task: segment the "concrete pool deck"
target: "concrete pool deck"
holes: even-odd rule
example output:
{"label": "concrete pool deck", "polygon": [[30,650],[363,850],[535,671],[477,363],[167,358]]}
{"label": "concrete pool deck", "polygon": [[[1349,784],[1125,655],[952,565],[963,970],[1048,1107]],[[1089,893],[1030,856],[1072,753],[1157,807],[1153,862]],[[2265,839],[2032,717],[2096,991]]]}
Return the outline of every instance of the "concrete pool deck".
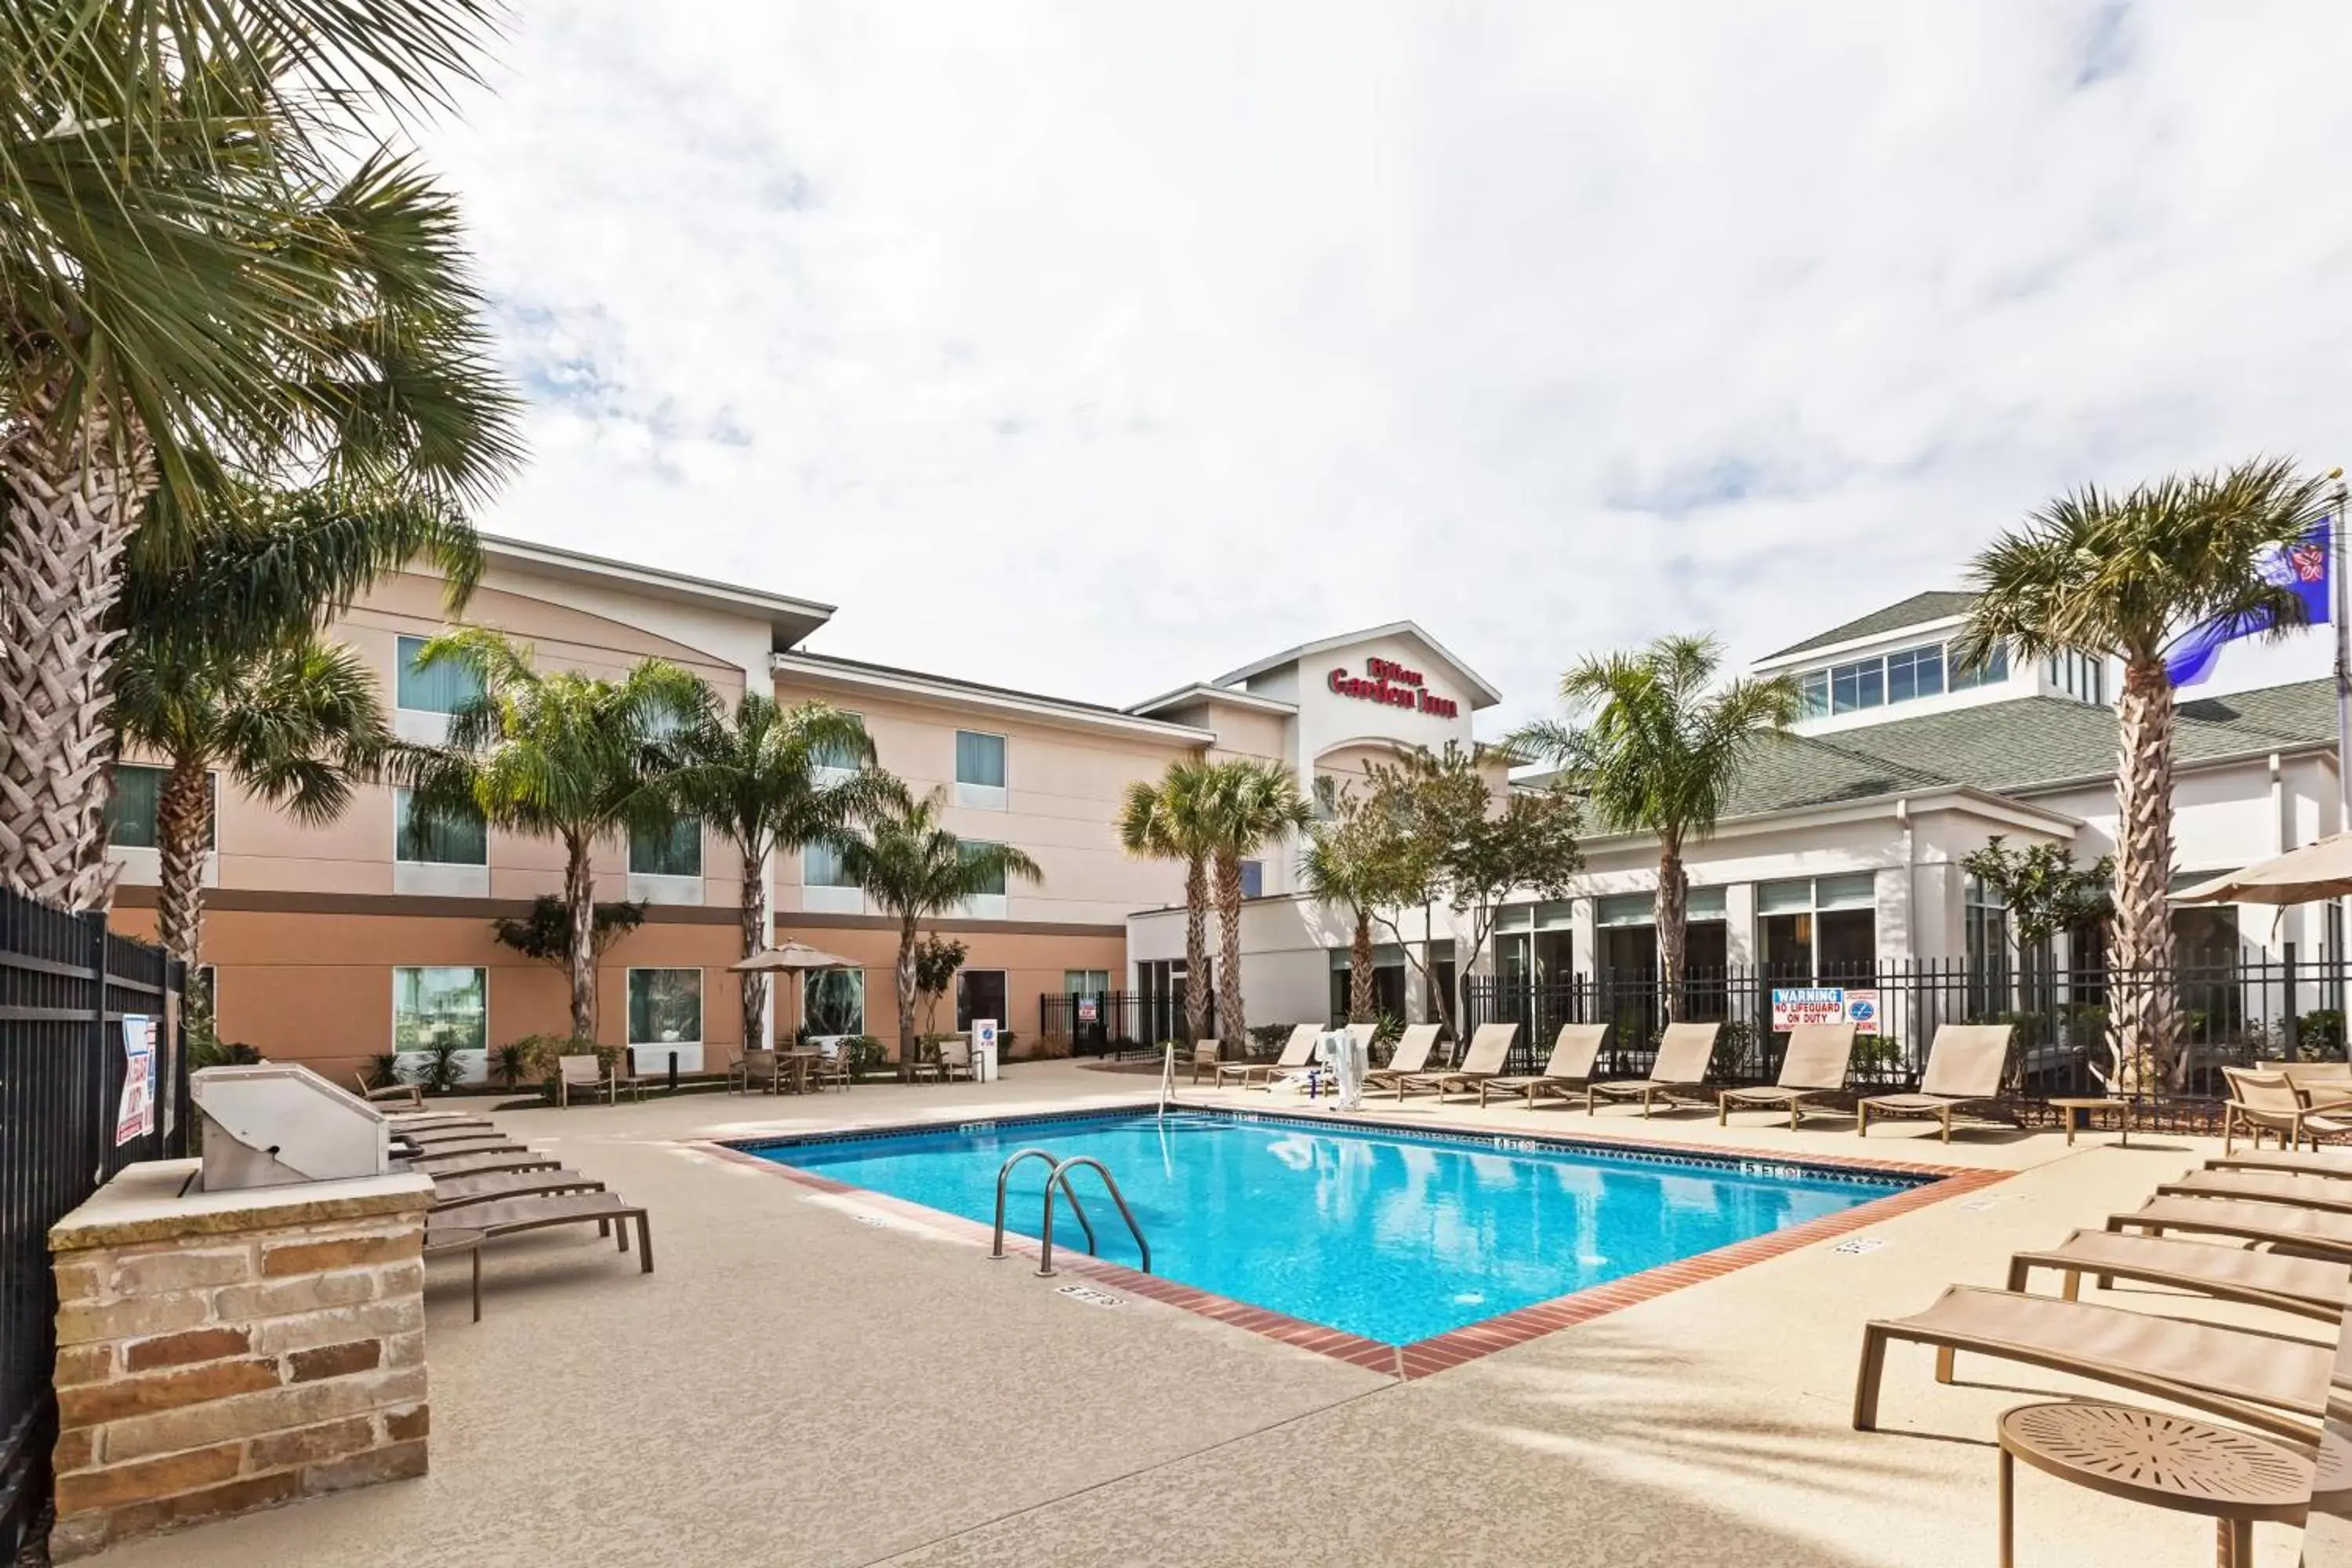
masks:
{"label": "concrete pool deck", "polygon": [[[925,1226],[849,1194],[828,1194],[698,1145],[713,1139],[1150,1100],[1154,1079],[1032,1063],[992,1085],[876,1086],[785,1100],[701,1095],[630,1105],[499,1112],[499,1124],[652,1209],[660,1269],[648,1277],[589,1235],[508,1246],[488,1260],[484,1321],[468,1322],[463,1262],[433,1264],[427,1303],[435,1426],[431,1475],[124,1547],[89,1560],[113,1568],[375,1568],[383,1563],[517,1564],[1558,1563],[1948,1564],[1993,1562],[1995,1415],[2045,1392],[2095,1392],[2050,1373],[1962,1357],[1959,1387],[1937,1386],[1926,1350],[1891,1352],[1878,1434],[1847,1424],[1863,1320],[1918,1310],[1948,1282],[2000,1283],[2008,1255],[2128,1206],[2210,1152],[2210,1141],[2149,1133],[2117,1150],[2111,1136],[1969,1131],[1947,1148],[1920,1122],[1859,1138],[1834,1118],[1793,1133],[1760,1116],[1727,1131],[1695,1111],[1668,1116],[1381,1102],[1382,1120],[1977,1168],[2006,1178],[1847,1233],[1874,1249],[1815,1243],[1414,1381],[1402,1381],[1124,1292],[1106,1310],[1013,1263],[990,1265],[963,1226]],[[2104,1498],[2026,1472],[2019,1482],[2019,1563],[2200,1566],[2213,1560],[2209,1523]],[[2146,1309],[2254,1323],[2262,1313],[2121,1289],[2111,1299]],[[2263,1568],[2295,1562],[2298,1531],[2258,1529]],[[1267,1106],[1266,1093],[1183,1089],[1187,1103]]]}

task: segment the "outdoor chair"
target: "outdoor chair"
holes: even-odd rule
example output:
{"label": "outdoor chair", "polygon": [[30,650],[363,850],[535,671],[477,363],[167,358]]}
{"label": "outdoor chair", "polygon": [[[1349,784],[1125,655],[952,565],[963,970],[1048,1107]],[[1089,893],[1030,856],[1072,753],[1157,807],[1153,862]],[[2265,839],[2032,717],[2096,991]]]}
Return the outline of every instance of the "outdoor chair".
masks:
{"label": "outdoor chair", "polygon": [[654,1266],[646,1211],[606,1192],[573,1192],[481,1203],[427,1214],[425,1246],[432,1247],[436,1230],[461,1229],[481,1231],[485,1241],[556,1226],[594,1222],[603,1236],[618,1228],[618,1251],[628,1251],[628,1220],[635,1219],[638,1229],[641,1272],[651,1272]]}
{"label": "outdoor chair", "polygon": [[1950,1142],[1953,1113],[1961,1108],[1998,1100],[2006,1071],[2011,1029],[2008,1025],[1945,1025],[1937,1027],[1918,1092],[1867,1097],[1857,1104],[1857,1136],[1866,1136],[1872,1116],[1931,1117],[1938,1121],[1942,1142]]}
{"label": "outdoor chair", "polygon": [[2341,1062],[2315,1062],[2273,1060],[2257,1060],[2254,1071],[2280,1074],[2288,1079],[2307,1109],[2327,1110],[2352,1106],[2352,1067]]}
{"label": "outdoor chair", "polygon": [[362,1098],[372,1103],[386,1104],[401,1102],[421,1110],[423,1105],[422,1089],[418,1084],[403,1082],[372,1088],[364,1072],[355,1072],[353,1076],[357,1089]]}
{"label": "outdoor chair", "polygon": [[1408,1026],[1399,1037],[1388,1065],[1384,1068],[1367,1071],[1363,1086],[1366,1089],[1397,1089],[1401,1100],[1402,1092],[1399,1086],[1404,1079],[1423,1073],[1427,1069],[1428,1059],[1437,1042],[1443,1026],[1434,1023]]}
{"label": "outdoor chair", "polygon": [[1214,1075],[1220,1070],[1221,1061],[1220,1041],[1211,1039],[1196,1041],[1192,1054],[1192,1083],[1198,1086],[1204,1073]]}
{"label": "outdoor chair", "polygon": [[2344,1149],[2303,1151],[2291,1151],[2283,1147],[2274,1151],[2234,1151],[2205,1160],[2206,1170],[2278,1170],[2352,1180],[2352,1150]]}
{"label": "outdoor chair", "polygon": [[[968,1039],[960,1037],[940,1042],[935,1063],[937,1074],[942,1082],[950,1081],[960,1073],[968,1081],[976,1080],[971,1045]],[[836,1047],[835,1058],[840,1060],[845,1057],[846,1048],[845,1045]]]}
{"label": "outdoor chair", "polygon": [[1711,1023],[1670,1023],[1663,1032],[1649,1077],[1587,1084],[1586,1090],[1588,1115],[1597,1114],[1598,1101],[1639,1099],[1644,1119],[1651,1115],[1654,1104],[1661,1100],[1673,1107],[1676,1095],[1698,1090],[1706,1078],[1720,1024]]}
{"label": "outdoor chair", "polygon": [[2225,1237],[2248,1245],[2264,1245],[2276,1251],[2352,1263],[2352,1214],[2286,1204],[2217,1197],[2160,1196],[2149,1198],[2135,1212],[2109,1215],[2105,1228],[2112,1232],[2134,1231],[2157,1236],[2181,1233]]}
{"label": "outdoor chair", "polygon": [[2286,1074],[2223,1068],[2231,1094],[2223,1108],[2224,1154],[2234,1152],[2234,1139],[2242,1131],[2251,1132],[2257,1151],[2266,1134],[2275,1132],[2287,1149],[2300,1149],[2307,1139],[2315,1151],[2322,1137],[2340,1138],[2352,1134],[2352,1120],[2325,1112],[2351,1108],[2334,1100],[2316,1110],[2308,1105]]}
{"label": "outdoor chair", "polygon": [[604,1184],[560,1166],[526,1172],[479,1173],[462,1175],[433,1174],[434,1196],[431,1212],[439,1213],[494,1201],[575,1191],[604,1191]]}
{"label": "outdoor chair", "polygon": [[2277,1171],[2199,1170],[2158,1185],[2155,1195],[2230,1199],[2255,1203],[2277,1204],[2352,1214],[2352,1184],[2326,1174]]}
{"label": "outdoor chair", "polygon": [[1718,1123],[1725,1126],[1733,1109],[1786,1109],[1791,1131],[1799,1127],[1801,1113],[1808,1102],[1843,1092],[1850,1067],[1857,1026],[1847,1023],[1832,1025],[1800,1025],[1791,1030],[1775,1086],[1725,1089],[1718,1096]]}
{"label": "outdoor chair", "polygon": [[1852,1420],[1855,1430],[1874,1430],[1887,1344],[1899,1341],[1936,1347],[1937,1383],[1953,1383],[1956,1352],[1963,1351],[2112,1384],[2231,1419],[2273,1435],[2315,1443],[2328,1397],[2335,1347],[2265,1331],[2151,1315],[2109,1306],[1955,1285],[1926,1310],[1906,1318],[1866,1323]]}
{"label": "outdoor chair", "polygon": [[559,1107],[567,1107],[574,1092],[584,1090],[591,1101],[601,1092],[610,1101],[615,1098],[598,1055],[583,1054],[558,1057],[557,1097]]}
{"label": "outdoor chair", "polygon": [[2024,1292],[2033,1269],[2052,1270],[2063,1275],[2062,1298],[2077,1300],[2082,1275],[2095,1275],[2103,1289],[2115,1278],[2268,1309],[2336,1323],[2352,1305],[2352,1265],[2137,1234],[2078,1229],[2054,1247],[2014,1253],[2008,1279],[2009,1290]]}
{"label": "outdoor chair", "polygon": [[729,1090],[730,1094],[757,1092],[774,1094],[780,1091],[781,1073],[777,1052],[770,1048],[754,1047],[744,1050],[729,1070]]}
{"label": "outdoor chair", "polygon": [[810,1082],[819,1089],[828,1083],[836,1084],[845,1091],[854,1080],[852,1050],[845,1038],[835,1042],[830,1052],[823,1052],[810,1067]]}
{"label": "outdoor chair", "polygon": [[1442,1102],[1448,1092],[1469,1092],[1486,1080],[1500,1076],[1519,1027],[1516,1021],[1479,1025],[1459,1067],[1449,1070],[1401,1077],[1395,1088],[1400,1101],[1410,1089],[1433,1089]]}
{"label": "outdoor chair", "polygon": [[1296,1025],[1279,1057],[1273,1062],[1215,1063],[1212,1088],[1224,1088],[1230,1081],[1245,1089],[1255,1086],[1270,1089],[1274,1074],[1304,1071],[1313,1065],[1315,1047],[1321,1030],[1316,1024]]}
{"label": "outdoor chair", "polygon": [[1479,1106],[1484,1109],[1490,1094],[1524,1094],[1527,1106],[1532,1110],[1540,1093],[1565,1099],[1588,1085],[1610,1025],[1567,1024],[1560,1026],[1551,1053],[1539,1073],[1533,1076],[1488,1078],[1478,1080]]}

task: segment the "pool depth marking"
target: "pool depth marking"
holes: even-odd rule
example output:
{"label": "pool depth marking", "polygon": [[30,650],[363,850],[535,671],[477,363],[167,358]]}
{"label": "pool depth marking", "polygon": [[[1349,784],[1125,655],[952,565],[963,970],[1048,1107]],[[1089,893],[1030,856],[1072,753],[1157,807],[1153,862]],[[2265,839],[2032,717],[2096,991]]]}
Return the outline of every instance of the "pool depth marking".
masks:
{"label": "pool depth marking", "polygon": [[[1186,1106],[1185,1113],[1236,1121],[1281,1121],[1501,1146],[1507,1142],[1532,1145],[1521,1152],[1557,1151],[1723,1167],[1747,1175],[1927,1177],[1916,1184],[1860,1205],[1402,1344],[1381,1342],[1221,1296],[1085,1254],[1056,1251],[1056,1270],[1092,1278],[1143,1297],[1340,1361],[1410,1382],[1901,1215],[2007,1180],[2014,1172],[1809,1153],[1801,1162],[1757,1149],[1688,1150],[1675,1145],[1559,1137],[1524,1138],[1349,1119],[1344,1122],[1282,1112],[1228,1112]],[[935,1121],[706,1143],[710,1152],[821,1192],[854,1195],[983,1242],[992,1235],[989,1225],[760,1156],[751,1150],[958,1131],[960,1125]],[[1134,1117],[1157,1109],[1149,1104],[1003,1117],[987,1126],[992,1132],[1028,1123]],[[1034,1240],[1007,1232],[1007,1255],[1036,1256]]]}

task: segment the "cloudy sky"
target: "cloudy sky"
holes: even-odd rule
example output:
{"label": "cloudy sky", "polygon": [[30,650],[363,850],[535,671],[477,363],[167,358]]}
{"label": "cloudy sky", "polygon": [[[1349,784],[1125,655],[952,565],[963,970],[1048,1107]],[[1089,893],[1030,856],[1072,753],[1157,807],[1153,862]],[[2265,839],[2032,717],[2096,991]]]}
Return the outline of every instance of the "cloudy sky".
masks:
{"label": "cloudy sky", "polygon": [[[2056,489],[2268,452],[2352,464],[2351,5],[2310,3],[1433,5],[1424,0],[1142,6],[800,0],[525,0],[486,91],[423,140],[466,198],[511,367],[531,399],[532,466],[483,521],[489,529],[837,603],[815,649],[1123,703],[1312,637],[1412,616],[1508,694],[1481,732],[1547,707],[1556,673],[1573,655],[1681,628],[1717,631],[1743,660],[1956,574],[1972,550]],[[2326,656],[2313,635],[2292,649],[2231,656],[2216,689],[2320,672]]]}

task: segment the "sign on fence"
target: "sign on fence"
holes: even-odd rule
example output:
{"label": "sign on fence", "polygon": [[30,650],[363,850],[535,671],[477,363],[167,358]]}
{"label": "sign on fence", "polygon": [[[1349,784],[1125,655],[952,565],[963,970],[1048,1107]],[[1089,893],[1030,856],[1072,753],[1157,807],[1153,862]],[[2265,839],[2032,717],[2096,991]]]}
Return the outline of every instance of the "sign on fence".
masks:
{"label": "sign on fence", "polygon": [[1092,1025],[1097,1021],[1098,1006],[1097,1000],[1089,996],[1079,999],[1077,1005],[1077,1022],[1086,1025]]}
{"label": "sign on fence", "polygon": [[126,1068],[113,1142],[119,1146],[152,1132],[155,1123],[155,1083],[157,1036],[155,1018],[142,1015],[127,1015],[121,1018]]}
{"label": "sign on fence", "polygon": [[1801,1026],[1853,1023],[1858,1036],[1874,1036],[1880,1034],[1881,1001],[1878,988],[1814,987],[1775,988],[1772,992],[1772,1030],[1782,1033]]}

